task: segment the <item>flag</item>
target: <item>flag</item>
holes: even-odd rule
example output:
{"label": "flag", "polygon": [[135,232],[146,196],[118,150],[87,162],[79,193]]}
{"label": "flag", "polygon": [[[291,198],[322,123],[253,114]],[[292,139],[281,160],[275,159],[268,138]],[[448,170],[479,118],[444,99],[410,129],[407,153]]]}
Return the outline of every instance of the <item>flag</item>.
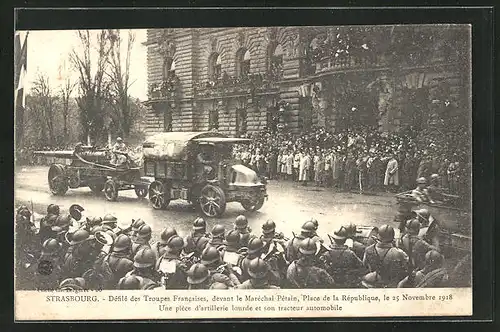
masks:
{"label": "flag", "polygon": [[21,45],[21,33],[17,32],[15,38],[14,52],[15,58],[15,76],[14,80],[15,84],[15,100],[16,110],[18,106],[25,107],[25,98],[24,87],[25,79],[27,68],[27,42],[28,32],[25,34],[23,43]]}

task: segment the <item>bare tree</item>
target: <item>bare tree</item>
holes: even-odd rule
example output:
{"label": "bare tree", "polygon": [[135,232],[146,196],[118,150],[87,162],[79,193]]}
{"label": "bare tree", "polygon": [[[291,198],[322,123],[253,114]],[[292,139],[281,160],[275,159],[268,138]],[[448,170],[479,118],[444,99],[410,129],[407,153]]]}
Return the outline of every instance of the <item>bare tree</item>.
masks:
{"label": "bare tree", "polygon": [[57,98],[53,95],[48,76],[43,73],[38,73],[36,78],[33,84],[31,94],[35,101],[31,106],[40,126],[41,133],[44,141],[51,145],[55,143],[54,118],[56,106],[55,102]]}
{"label": "bare tree", "polygon": [[77,84],[70,79],[71,78],[66,78],[63,84],[60,89],[60,93],[62,105],[63,127],[63,133],[65,142],[68,138],[68,127],[69,107],[70,99],[73,92]]}
{"label": "bare tree", "polygon": [[[77,101],[80,112],[82,126],[86,137],[90,136],[95,139],[99,139],[103,137],[103,129],[106,110],[106,94],[109,87],[109,83],[106,79],[106,71],[109,63],[108,58],[111,51],[110,41],[107,30],[103,30],[97,33],[95,48],[97,55],[96,59],[92,52],[94,48],[94,43],[91,32],[87,30],[77,32],[82,48],[80,52],[74,48],[70,55],[70,59],[73,65],[79,74],[78,89],[79,87],[79,94]],[[96,60],[95,69],[93,67],[93,60]]]}
{"label": "bare tree", "polygon": [[131,84],[130,79],[130,67],[131,53],[135,38],[135,34],[129,30],[125,46],[126,48],[124,59],[122,53],[122,37],[119,30],[108,30],[108,37],[110,41],[111,49],[109,60],[109,71],[108,75],[111,82],[111,95],[113,98],[111,105],[114,115],[113,117],[115,124],[119,126],[118,130],[128,137],[134,121],[134,116],[130,103],[129,88]]}

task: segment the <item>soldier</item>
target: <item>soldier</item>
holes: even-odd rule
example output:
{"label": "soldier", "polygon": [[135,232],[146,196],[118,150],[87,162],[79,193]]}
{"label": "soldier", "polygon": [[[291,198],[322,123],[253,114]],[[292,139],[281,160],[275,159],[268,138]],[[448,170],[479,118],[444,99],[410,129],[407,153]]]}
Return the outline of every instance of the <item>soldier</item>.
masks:
{"label": "soldier", "polygon": [[173,236],[168,241],[163,255],[158,259],[156,269],[163,274],[163,283],[166,289],[183,289],[187,288],[186,277],[187,266],[181,260],[180,255],[184,245],[183,239],[179,236]]}
{"label": "soldier", "polygon": [[395,233],[393,228],[389,225],[384,225],[379,229],[378,238],[379,242],[366,248],[363,263],[370,272],[363,277],[362,283],[364,287],[371,288],[393,288],[397,286],[397,283],[407,275],[409,259],[405,252],[393,245],[394,237]]}
{"label": "soldier", "polygon": [[225,248],[224,252],[230,252],[237,253],[240,249],[240,233],[236,230],[230,230],[225,236],[224,242]]}
{"label": "soldier", "polygon": [[431,200],[435,202],[442,201],[443,201],[444,196],[443,195],[443,189],[441,186],[441,180],[439,175],[437,174],[432,174],[430,178],[430,184],[427,188],[427,192]]}
{"label": "soldier", "polygon": [[106,258],[110,268],[113,273],[113,277],[109,284],[107,288],[115,287],[120,279],[124,277],[129,271],[133,270],[133,261],[130,259],[131,253],[132,242],[129,236],[125,234],[120,234],[116,239],[112,247],[112,251]]}
{"label": "soldier", "polygon": [[335,284],[334,279],[329,275],[327,271],[319,267],[315,266],[315,257],[317,250],[316,242],[310,238],[306,238],[300,242],[298,253],[298,258],[290,264],[287,270],[287,284],[292,288],[310,288],[314,289],[321,288],[332,288]]}
{"label": "soldier", "polygon": [[223,250],[224,249],[224,245],[225,229],[222,225],[218,224],[216,224],[212,229],[212,230],[210,234],[209,245],[213,246],[219,250]]}
{"label": "soldier", "polygon": [[161,278],[160,274],[156,271],[155,267],[156,261],[156,257],[153,250],[147,247],[139,250],[134,257],[134,264],[133,262],[134,269],[126,274],[124,278],[120,279],[118,284],[122,286],[126,278],[130,276],[135,276],[139,281],[138,289],[145,290],[149,290],[157,288],[161,285]]}
{"label": "soldier", "polygon": [[231,264],[225,263],[222,261],[220,252],[215,248],[208,245],[203,252],[201,258],[201,263],[206,266],[209,270],[212,277],[213,281],[221,282],[225,283],[228,287],[233,288],[241,283],[240,282],[234,273]]}
{"label": "soldier", "polygon": [[123,165],[126,161],[127,159],[125,155],[123,155],[123,153],[127,153],[127,148],[121,137],[117,137],[116,142],[113,146],[112,149],[112,157],[110,161],[111,164],[119,166],[119,165]]}
{"label": "soldier", "polygon": [[406,288],[410,287],[423,288],[444,288],[449,287],[449,278],[447,270],[443,267],[444,263],[444,258],[439,252],[434,250],[431,250],[426,253],[425,258],[425,264],[424,268],[416,273],[412,282],[409,281],[409,277],[404,278],[398,285],[398,288]]}
{"label": "soldier", "polygon": [[413,212],[422,227],[428,227],[423,238],[425,241],[433,245],[434,247],[438,248],[440,247],[439,232],[440,227],[439,223],[430,213],[427,209],[420,209],[413,211]]}
{"label": "soldier", "polygon": [[401,238],[398,242],[398,247],[401,249],[409,256],[411,265],[419,270],[424,267],[426,253],[431,250],[439,250],[422,239],[419,238],[419,234],[421,226],[420,222],[416,219],[412,219],[407,222],[406,229],[407,233],[401,237]]}
{"label": "soldier", "polygon": [[118,227],[117,225],[118,221],[116,217],[110,214],[107,214],[103,217],[101,225],[103,226],[104,230],[105,231],[110,230],[114,233],[118,232]]}
{"label": "soldier", "polygon": [[417,179],[417,186],[416,188],[412,190],[411,194],[418,202],[423,203],[434,203],[434,202],[429,195],[429,194],[426,188],[427,180],[423,177],[421,177]]}
{"label": "soldier", "polygon": [[62,278],[61,257],[61,244],[55,239],[50,238],[43,243],[41,255],[38,260],[38,263],[32,266],[36,269],[35,273],[34,284],[36,290],[54,290],[58,288],[60,279]]}
{"label": "soldier", "polygon": [[188,290],[203,289],[209,289],[211,286],[210,272],[207,267],[200,263],[193,264],[187,273]]}
{"label": "soldier", "polygon": [[338,231],[334,232],[333,237],[332,235],[333,241],[329,251],[323,254],[320,258],[320,260],[324,266],[326,271],[334,278],[337,288],[354,288],[360,284],[360,278],[361,274],[364,270],[362,260],[345,244],[348,235],[347,230],[343,225]]}
{"label": "soldier", "polygon": [[165,251],[166,246],[169,240],[174,236],[178,235],[176,230],[175,229],[171,227],[166,227],[162,232],[160,236],[160,240],[158,241],[154,247],[156,256],[161,257]]}
{"label": "soldier", "polygon": [[141,219],[135,219],[137,220],[132,220],[132,221],[130,229],[130,233],[129,235],[132,241],[135,239],[140,228],[147,224]]}
{"label": "soldier", "polygon": [[50,204],[47,208],[47,215],[42,219],[40,223],[39,238],[41,244],[43,244],[47,239],[51,238],[55,238],[57,235],[57,230],[54,232],[52,228],[57,226],[57,219],[60,213],[60,209],[58,205]]}
{"label": "soldier", "polygon": [[257,257],[249,262],[247,271],[250,278],[235,288],[242,289],[279,289],[279,287],[271,284],[269,278],[270,280],[270,267],[268,263],[262,259]]}
{"label": "soldier", "polygon": [[251,233],[251,229],[248,225],[248,221],[246,217],[243,215],[239,215],[235,220],[234,226],[235,225],[234,229],[237,230],[240,234],[240,246],[245,248],[248,244],[249,240],[253,237],[254,237]]}
{"label": "soldier", "polygon": [[207,239],[209,238],[206,232],[206,223],[204,219],[199,217],[194,220],[192,229],[193,229],[192,233],[188,235],[185,239],[185,244],[184,251],[187,255],[192,252],[195,252],[199,241],[203,238]]}
{"label": "soldier", "polygon": [[20,266],[24,264],[29,264],[34,263],[41,244],[37,239],[36,228],[31,219],[32,214],[26,206],[20,206],[17,211],[15,224],[16,240],[16,265]]}
{"label": "soldier", "polygon": [[[85,265],[90,267],[81,275],[86,281],[88,289],[99,290],[107,289],[113,280],[114,275],[107,260],[107,253],[102,249],[106,246],[110,247],[113,243],[113,240],[111,236],[105,232],[98,231],[93,235],[91,235],[88,243],[90,244],[88,252],[85,259]],[[114,289],[115,285],[110,285]]]}
{"label": "soldier", "polygon": [[147,225],[143,225],[138,231],[137,236],[133,239],[132,240],[132,252],[131,252],[133,256],[140,250],[146,248],[150,248],[149,240],[150,241],[151,240],[152,232],[151,228]]}
{"label": "soldier", "polygon": [[268,264],[270,268],[271,275],[269,276],[272,284],[279,285],[281,281],[281,278],[277,262],[277,258],[271,254],[267,256],[264,251],[265,247],[263,241],[258,238],[252,238],[248,244],[248,248],[247,255],[240,262],[239,266],[241,270],[241,276],[240,280],[243,282],[251,278],[248,271],[250,262],[254,259],[258,257],[265,259]]}
{"label": "soldier", "polygon": [[349,246],[351,250],[355,253],[357,257],[361,260],[363,259],[366,247],[376,243],[375,239],[371,237],[366,239],[365,243],[364,243],[357,241],[356,237],[357,231],[357,227],[356,225],[351,223],[346,228],[347,236],[347,240],[345,241],[349,240],[350,242]]}
{"label": "soldier", "polygon": [[298,258],[298,254],[299,248],[301,241],[305,239],[314,237],[316,231],[316,227],[312,221],[306,221],[303,225],[301,230],[301,234],[296,236],[290,241],[288,243],[285,254],[285,257],[288,262],[292,262]]}
{"label": "soldier", "polygon": [[282,233],[276,233],[276,226],[273,220],[268,220],[263,224],[262,229],[262,234],[260,238],[264,242],[264,247],[263,251],[266,256],[272,257],[276,260],[277,268],[279,272],[280,279],[283,280],[286,278],[286,271],[288,267],[288,263],[285,258],[286,246],[286,239]]}
{"label": "soldier", "polygon": [[89,217],[86,219],[85,228],[90,234],[94,234],[96,231],[101,230],[102,232],[102,228],[100,228],[102,223],[102,218],[100,217]]}
{"label": "soldier", "polygon": [[320,241],[318,242],[322,243],[325,241],[319,237],[317,233],[317,231],[319,227],[319,221],[313,218],[310,220],[314,226],[314,231],[312,237],[315,241]]}
{"label": "soldier", "polygon": [[93,262],[88,262],[87,257],[90,250],[90,246],[89,242],[90,236],[89,232],[83,229],[81,229],[70,235],[69,242],[69,247],[64,257],[63,262],[63,275],[67,277],[81,277],[91,266]]}

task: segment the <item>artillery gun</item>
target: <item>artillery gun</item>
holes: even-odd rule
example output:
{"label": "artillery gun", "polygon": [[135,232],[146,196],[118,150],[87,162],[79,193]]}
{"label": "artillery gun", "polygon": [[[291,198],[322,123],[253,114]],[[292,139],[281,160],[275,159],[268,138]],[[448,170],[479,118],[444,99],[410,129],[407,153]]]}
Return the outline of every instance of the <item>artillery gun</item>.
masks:
{"label": "artillery gun", "polygon": [[[107,200],[112,201],[116,201],[118,196],[118,192],[122,190],[134,190],[139,199],[147,196],[150,181],[146,177],[142,176],[142,167],[136,165],[126,152],[113,152],[108,149],[98,149],[92,146],[84,146],[80,142],[73,151],[35,151],[34,154],[38,156],[50,157],[64,160],[64,164],[55,162],[50,165],[48,173],[48,182],[50,191],[54,195],[64,195],[69,188],[74,189],[82,187],[88,187],[95,193],[99,193],[103,191]],[[125,156],[126,161],[118,165],[110,163],[114,154],[119,154]]]}

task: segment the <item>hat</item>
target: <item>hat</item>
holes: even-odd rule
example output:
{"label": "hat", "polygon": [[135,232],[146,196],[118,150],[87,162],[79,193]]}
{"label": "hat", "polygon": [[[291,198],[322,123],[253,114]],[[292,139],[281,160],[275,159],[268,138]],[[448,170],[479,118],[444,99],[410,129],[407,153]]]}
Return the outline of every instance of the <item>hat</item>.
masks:
{"label": "hat", "polygon": [[205,265],[198,263],[194,263],[191,267],[187,272],[187,280],[189,284],[199,284],[205,281],[210,275],[210,273],[208,269]]}
{"label": "hat", "polygon": [[347,239],[347,229],[343,226],[341,226],[339,230],[334,232],[332,236],[333,239],[339,240],[343,240]]}
{"label": "hat", "polygon": [[113,239],[109,233],[102,231],[98,231],[93,235],[95,239],[95,240],[104,246],[113,244]]}

